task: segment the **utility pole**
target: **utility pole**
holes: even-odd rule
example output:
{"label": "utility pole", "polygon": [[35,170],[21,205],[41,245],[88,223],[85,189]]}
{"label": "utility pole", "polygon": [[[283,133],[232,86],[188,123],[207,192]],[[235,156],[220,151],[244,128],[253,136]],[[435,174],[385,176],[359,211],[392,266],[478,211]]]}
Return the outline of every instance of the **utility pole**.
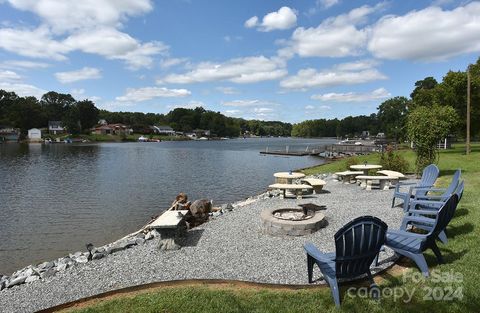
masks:
{"label": "utility pole", "polygon": [[467,105],[466,126],[466,155],[469,155],[471,151],[470,140],[470,112],[471,100],[470,91],[471,87],[470,68],[470,64],[467,69]]}

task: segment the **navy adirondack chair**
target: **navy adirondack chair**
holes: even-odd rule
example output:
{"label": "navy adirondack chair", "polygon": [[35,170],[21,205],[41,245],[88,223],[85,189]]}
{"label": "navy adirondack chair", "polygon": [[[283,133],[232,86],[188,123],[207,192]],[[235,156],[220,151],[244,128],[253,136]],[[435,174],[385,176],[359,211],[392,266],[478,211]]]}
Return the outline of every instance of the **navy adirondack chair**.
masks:
{"label": "navy adirondack chair", "polygon": [[[409,224],[418,228],[428,231],[430,231],[435,223],[435,217],[438,213],[439,208],[446,202],[447,198],[442,198],[438,201],[422,200],[412,200],[409,211],[407,213],[408,215],[403,219],[401,229],[406,230]],[[458,184],[454,193],[457,197],[457,206],[463,195],[464,187],[464,181],[462,181]],[[442,242],[442,243],[446,244],[448,241],[446,234],[446,230],[443,230],[438,237]],[[423,222],[416,222],[412,217],[424,217]]]}
{"label": "navy adirondack chair", "polygon": [[[415,195],[422,196],[427,194],[427,191],[423,190],[417,192],[415,189],[422,188],[432,188],[439,174],[439,170],[437,166],[433,164],[426,167],[423,171],[421,179],[419,183],[414,183],[398,182],[396,185],[394,195],[392,201],[392,209],[395,205],[395,199],[398,198],[402,199],[404,202],[404,210],[406,211],[408,208],[410,198]],[[399,187],[411,185],[408,190],[408,192],[402,192]]]}
{"label": "navy adirondack chair", "polygon": [[381,220],[372,216],[362,216],[351,221],[342,227],[334,236],[336,251],[335,253],[324,253],[320,251],[311,243],[307,243],[303,246],[307,254],[307,259],[308,281],[312,284],[313,265],[317,264],[325,279],[331,289],[336,306],[340,306],[340,297],[337,279],[352,279],[366,274],[371,283],[371,287],[376,287],[370,271],[370,266],[384,243],[387,230],[387,225]]}
{"label": "navy adirondack chair", "polygon": [[[445,230],[446,227],[453,217],[459,199],[455,193],[441,206],[436,215],[434,223],[427,234],[412,233],[404,230],[390,230],[387,232],[386,245],[392,249],[397,253],[405,256],[413,260],[420,269],[423,275],[427,277],[429,276],[428,266],[422,252],[428,249],[432,249],[439,263],[443,263],[444,261],[436,242],[440,233]],[[420,223],[425,223],[430,222],[431,219],[420,216],[409,216],[408,218],[411,222]]]}

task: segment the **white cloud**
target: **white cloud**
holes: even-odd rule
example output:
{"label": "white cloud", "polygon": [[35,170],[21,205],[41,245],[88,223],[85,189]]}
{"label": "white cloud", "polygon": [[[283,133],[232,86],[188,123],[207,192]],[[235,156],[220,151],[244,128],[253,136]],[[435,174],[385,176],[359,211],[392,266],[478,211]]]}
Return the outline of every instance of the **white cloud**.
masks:
{"label": "white cloud", "polygon": [[39,27],[33,30],[29,29],[24,29],[4,28],[0,29],[0,47],[10,52],[27,57],[38,58],[46,58],[56,60],[66,60],[65,54],[71,51],[71,49],[60,42],[53,39],[47,27]]}
{"label": "white cloud", "polygon": [[32,85],[24,83],[18,82],[0,82],[0,89],[2,89],[8,91],[12,91],[16,93],[18,95],[24,97],[29,96],[33,96],[37,98],[37,99],[41,98],[41,96],[47,92],[47,91]]}
{"label": "white cloud", "polygon": [[254,16],[250,18],[246,21],[245,20],[244,26],[247,28],[252,28],[258,25],[258,20],[259,20],[257,16]]}
{"label": "white cloud", "polygon": [[193,100],[186,103],[170,105],[167,106],[168,109],[171,110],[178,108],[193,109],[197,108],[198,107],[202,107],[205,109],[207,108],[205,103],[204,103],[201,101],[200,101]]}
{"label": "white cloud", "polygon": [[25,97],[26,96],[33,96],[39,98],[47,91],[22,81],[22,77],[15,72],[10,70],[0,70],[0,89],[8,91],[14,91],[17,95]]}
{"label": "white cloud", "polygon": [[275,110],[271,108],[267,108],[262,107],[258,108],[254,108],[254,112],[257,113],[263,114],[268,113],[274,112]]}
{"label": "white cloud", "polygon": [[75,89],[75,88],[71,90],[70,93],[76,100],[82,100],[86,99],[90,100],[95,103],[101,100],[103,98],[96,96],[87,96],[85,90],[86,89],[81,88]]}
{"label": "white cloud", "polygon": [[312,105],[308,105],[304,107],[306,108],[304,109],[309,110],[313,110],[316,108]]}
{"label": "white cloud", "polygon": [[21,77],[15,72],[8,70],[0,70],[0,82],[6,82],[17,81],[21,79]]}
{"label": "white cloud", "polygon": [[221,103],[221,104],[225,106],[240,107],[253,107],[261,105],[263,106],[270,105],[278,105],[278,104],[273,102],[262,100],[255,99],[253,100],[239,100],[225,101]]}
{"label": "white cloud", "polygon": [[140,102],[153,99],[153,98],[164,97],[183,97],[191,95],[191,92],[185,89],[168,89],[164,87],[145,87],[141,88],[128,88],[124,96],[115,97],[117,101],[126,102]]}
{"label": "white cloud", "polygon": [[364,23],[369,15],[381,9],[385,5],[381,3],[373,7],[367,5],[354,9],[347,13],[326,19],[320,25],[315,28],[305,28],[301,27],[296,29],[286,47],[280,50],[279,54],[290,55],[297,54],[302,57],[342,57],[362,54],[367,42],[367,30],[357,28],[358,25]]}
{"label": "white cloud", "polygon": [[232,87],[223,87],[219,86],[219,87],[214,88],[224,94],[230,95],[234,94],[238,94],[239,92],[238,90]]}
{"label": "white cloud", "polygon": [[136,16],[152,11],[153,7],[151,0],[138,0],[134,1],[122,0],[93,0],[71,1],[45,0],[9,0],[8,2],[14,7],[18,9],[31,12],[39,16],[45,24],[49,25],[55,32],[60,33],[87,28],[94,28],[100,25],[115,27],[120,27],[122,22],[131,16]]}
{"label": "white cloud", "polygon": [[327,87],[343,85],[360,84],[374,81],[387,79],[387,77],[376,69],[372,67],[374,63],[370,63],[369,67],[367,62],[359,62],[357,63],[347,63],[339,64],[330,69],[319,71],[312,68],[302,69],[295,75],[287,77],[280,82],[280,86],[285,89],[302,90],[306,90],[310,88],[321,87]]}
{"label": "white cloud", "polygon": [[98,0],[70,1],[44,0],[8,0],[14,8],[31,12],[39,16],[42,24],[34,29],[0,28],[0,48],[23,56],[59,60],[66,60],[68,53],[75,51],[97,54],[112,60],[123,60],[129,69],[135,69],[152,66],[154,56],[165,53],[169,47],[159,41],[141,42],[127,34],[118,30],[127,18],[149,12],[153,7],[152,2],[148,0],[131,1],[125,0]]}
{"label": "white cloud", "polygon": [[239,110],[234,109],[232,110],[225,110],[224,113],[229,116],[235,116],[239,114],[240,113],[242,112]]}
{"label": "white cloud", "polygon": [[317,3],[323,7],[325,8],[329,8],[339,3],[341,1],[337,0],[317,0]]}
{"label": "white cloud", "polygon": [[153,42],[141,43],[129,35],[112,28],[100,28],[94,30],[77,33],[70,36],[64,41],[65,45],[69,47],[73,50],[77,49],[87,53],[98,54],[110,59],[116,59],[123,60],[133,69],[144,67],[150,67],[153,62],[152,56],[163,53],[165,54],[169,47],[160,42]]}
{"label": "white cloud", "polygon": [[267,13],[263,18],[260,24],[258,17],[254,16],[247,20],[244,24],[245,27],[250,28],[257,27],[258,30],[267,32],[275,30],[283,30],[291,28],[295,26],[297,21],[297,17],[295,12],[291,8],[287,7],[281,7],[278,11]]}
{"label": "white cloud", "polygon": [[342,102],[365,102],[375,100],[384,99],[389,97],[392,95],[384,88],[378,88],[378,89],[371,91],[373,92],[363,93],[350,92],[346,93],[331,93],[311,95],[311,99],[323,101]]}
{"label": "white cloud", "polygon": [[271,108],[259,107],[252,107],[254,108],[248,107],[250,108],[242,108],[242,110],[236,109],[230,109],[222,111],[222,113],[228,116],[235,117],[241,117],[246,119],[267,120],[278,120],[279,116],[277,111]]}
{"label": "white cloud", "polygon": [[166,58],[161,60],[160,65],[161,68],[166,69],[186,62],[189,60],[186,58]]}
{"label": "white cloud", "polygon": [[276,60],[267,58],[263,56],[249,57],[232,59],[222,63],[203,62],[193,67],[191,71],[184,74],[171,74],[157,81],[157,83],[170,83],[185,84],[212,81],[218,81],[225,80],[237,83],[251,83],[268,80],[274,80],[283,77],[287,74],[284,64]]}
{"label": "white cloud", "polygon": [[311,16],[316,14],[319,10],[320,9],[327,9],[339,3],[341,1],[337,0],[318,0],[316,1],[315,2],[315,6],[308,9],[306,13],[303,13],[307,16]]}
{"label": "white cloud", "polygon": [[363,59],[356,61],[343,63],[335,65],[334,68],[340,71],[357,71],[369,69],[373,68],[379,65],[381,63],[377,61],[372,59]]}
{"label": "white cloud", "polygon": [[70,94],[75,98],[79,97],[83,97],[85,94],[85,89],[81,88],[75,88],[71,90]]}
{"label": "white cloud", "polygon": [[378,21],[371,30],[371,37],[368,44],[368,50],[377,57],[388,59],[402,59],[428,61],[443,60],[460,54],[476,52],[480,52],[480,2],[472,2],[466,5],[458,7],[452,10],[444,10],[438,7],[429,7],[425,9],[411,12],[402,16],[386,16]]}
{"label": "white cloud", "polygon": [[55,78],[56,76],[57,80],[63,84],[70,83],[83,80],[98,79],[102,77],[101,75],[101,71],[99,69],[95,68],[87,67],[83,67],[82,69],[74,71],[63,72],[59,72],[55,73]]}
{"label": "white cloud", "polygon": [[0,64],[0,68],[4,68],[20,70],[30,69],[45,68],[51,66],[47,63],[30,61],[22,60],[9,60],[1,63]]}

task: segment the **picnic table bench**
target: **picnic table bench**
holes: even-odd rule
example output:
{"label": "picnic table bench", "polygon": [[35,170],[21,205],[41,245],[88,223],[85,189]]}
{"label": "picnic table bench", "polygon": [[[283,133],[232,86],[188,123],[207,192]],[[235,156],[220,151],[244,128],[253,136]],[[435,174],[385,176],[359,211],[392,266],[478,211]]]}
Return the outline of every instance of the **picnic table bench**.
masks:
{"label": "picnic table bench", "polygon": [[326,183],[324,180],[312,178],[305,178],[307,179],[302,179],[301,182],[306,184],[312,186],[315,193],[316,194],[320,193],[323,188],[324,185],[326,185]]}
{"label": "picnic table bench", "polygon": [[160,234],[161,239],[158,247],[162,250],[172,250],[179,249],[181,245],[178,243],[178,238],[183,235],[186,229],[185,218],[184,220],[185,215],[190,212],[187,210],[170,210],[166,211],[151,223],[144,227],[147,229],[153,229],[157,230]]}
{"label": "picnic table bench", "polygon": [[271,189],[278,189],[282,191],[283,191],[282,198],[286,198],[286,191],[288,190],[292,191],[296,195],[297,199],[301,199],[302,198],[303,190],[313,190],[313,187],[309,185],[301,184],[286,184],[276,183],[268,186]]}
{"label": "picnic table bench", "polygon": [[362,171],[344,171],[342,172],[333,173],[338,176],[337,177],[339,181],[343,181],[343,183],[348,184],[346,183],[351,183],[352,181],[356,176],[364,174],[364,172]]}
{"label": "picnic table bench", "polygon": [[380,190],[389,190],[389,189],[392,184],[392,182],[397,182],[399,178],[398,177],[388,176],[376,176],[360,175],[355,177],[357,180],[361,180],[362,182],[360,186],[365,188],[367,190],[371,190],[373,181],[379,181],[379,186]]}

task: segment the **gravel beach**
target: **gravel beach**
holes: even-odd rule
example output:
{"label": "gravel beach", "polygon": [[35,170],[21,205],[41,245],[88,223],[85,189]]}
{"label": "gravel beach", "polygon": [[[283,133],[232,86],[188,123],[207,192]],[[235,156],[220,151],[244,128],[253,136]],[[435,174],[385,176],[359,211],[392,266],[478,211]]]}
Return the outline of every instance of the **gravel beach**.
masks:
{"label": "gravel beach", "polygon": [[[401,207],[390,208],[394,189],[365,191],[355,184],[345,185],[327,176],[324,194],[306,196],[302,199],[282,199],[278,197],[268,198],[260,196],[254,200],[236,204],[234,210],[213,218],[208,222],[189,231],[186,240],[186,245],[179,250],[171,251],[161,251],[157,249],[159,239],[155,238],[133,247],[84,264],[77,264],[50,277],[5,289],[0,292],[0,312],[31,312],[112,290],[152,282],[185,279],[225,279],[280,284],[307,284],[306,261],[303,244],[308,241],[315,243],[320,250],[334,252],[333,236],[338,229],[353,218],[364,215],[372,215],[378,217],[388,224],[389,228],[398,229],[403,213]],[[312,234],[298,237],[275,237],[261,233],[260,212],[264,209],[274,207],[283,208],[296,206],[303,203],[311,203],[327,206],[324,212],[329,225]],[[377,271],[391,263],[382,260],[391,260],[393,254],[387,249],[380,257],[381,264]],[[317,284],[325,283],[320,277],[320,272],[315,268],[314,275]]]}

